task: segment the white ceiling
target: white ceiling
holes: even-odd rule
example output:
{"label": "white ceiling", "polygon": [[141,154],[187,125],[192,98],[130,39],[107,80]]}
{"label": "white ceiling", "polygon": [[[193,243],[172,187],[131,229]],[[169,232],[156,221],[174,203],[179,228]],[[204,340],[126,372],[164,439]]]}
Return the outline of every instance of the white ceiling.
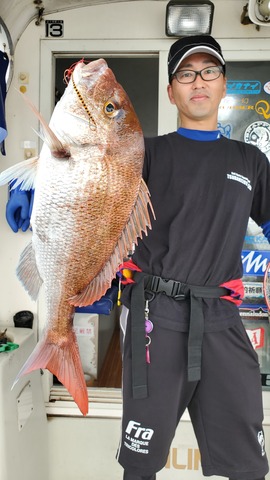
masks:
{"label": "white ceiling", "polygon": [[[27,26],[32,20],[38,17],[38,12],[40,8],[44,8],[43,16],[53,13],[81,7],[110,3],[117,3],[123,1],[137,1],[135,0],[42,0],[0,0],[0,17],[5,24],[8,30],[14,46],[15,47],[16,43]],[[160,0],[151,0],[154,1],[162,1]]]}
{"label": "white ceiling", "polygon": [[[123,1],[138,1],[136,0],[0,0],[0,17],[5,24],[9,32],[14,48],[18,40],[29,23],[38,16],[38,8],[44,8],[44,16],[53,13],[71,9],[94,5],[110,3],[117,3]],[[149,0],[152,1],[165,1],[163,0]],[[215,3],[222,0],[214,0]]]}

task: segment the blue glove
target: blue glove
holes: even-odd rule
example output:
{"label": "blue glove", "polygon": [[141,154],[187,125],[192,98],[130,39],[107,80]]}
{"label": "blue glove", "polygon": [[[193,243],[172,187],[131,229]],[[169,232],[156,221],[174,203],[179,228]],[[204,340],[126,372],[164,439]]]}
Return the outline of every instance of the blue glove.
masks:
{"label": "blue glove", "polygon": [[20,185],[11,191],[10,189],[10,194],[9,199],[6,206],[6,218],[9,225],[14,232],[17,232],[20,228],[24,233],[29,227],[30,223],[30,219],[33,201],[34,194],[34,190],[25,191],[20,189]]}

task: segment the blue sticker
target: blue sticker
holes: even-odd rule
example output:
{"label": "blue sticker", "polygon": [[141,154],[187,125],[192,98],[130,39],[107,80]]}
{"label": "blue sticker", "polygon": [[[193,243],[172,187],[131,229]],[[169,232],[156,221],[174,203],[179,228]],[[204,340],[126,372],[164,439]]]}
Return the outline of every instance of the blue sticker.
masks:
{"label": "blue sticker", "polygon": [[244,94],[246,95],[259,94],[261,91],[261,82],[259,81],[251,81],[253,80],[245,81],[239,81],[241,80],[232,81],[228,80],[230,81],[227,81],[227,94],[231,94],[240,95]]}
{"label": "blue sticker", "polygon": [[224,125],[223,124],[219,122],[218,125],[218,129],[224,137],[231,138],[232,128],[232,126],[230,124]]}
{"label": "blue sticker", "polygon": [[246,235],[245,238],[245,243],[254,244],[268,244],[268,242],[263,234],[260,234],[256,235]]}
{"label": "blue sticker", "polygon": [[243,250],[242,253],[243,274],[248,275],[263,276],[266,269],[267,265],[270,260],[270,250],[258,251]]}

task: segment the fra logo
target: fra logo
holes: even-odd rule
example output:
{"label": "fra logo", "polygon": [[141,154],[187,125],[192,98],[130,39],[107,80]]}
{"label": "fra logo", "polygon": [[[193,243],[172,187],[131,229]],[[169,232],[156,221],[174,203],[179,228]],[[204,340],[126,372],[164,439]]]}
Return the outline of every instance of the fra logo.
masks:
{"label": "fra logo", "polygon": [[133,421],[129,421],[129,422],[126,429],[126,433],[137,439],[140,438],[143,440],[150,440],[154,434],[154,430],[149,428],[143,428],[140,423]]}
{"label": "fra logo", "polygon": [[265,443],[263,431],[259,431],[257,437],[259,443],[261,447],[262,455],[263,457],[265,454]]}

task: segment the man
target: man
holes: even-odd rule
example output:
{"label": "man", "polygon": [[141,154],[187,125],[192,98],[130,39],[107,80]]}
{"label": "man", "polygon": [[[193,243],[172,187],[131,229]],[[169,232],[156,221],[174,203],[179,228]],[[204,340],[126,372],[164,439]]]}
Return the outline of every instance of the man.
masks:
{"label": "man", "polygon": [[184,410],[188,408],[200,449],[203,475],[220,475],[236,480],[250,480],[263,479],[268,470],[262,424],[263,414],[259,365],[257,355],[246,334],[238,310],[243,295],[241,253],[249,216],[264,227],[264,232],[269,239],[270,201],[270,171],[268,159],[257,149],[250,145],[222,137],[217,128],[218,106],[226,92],[225,63],[220,46],[211,36],[194,36],[177,40],[170,49],[168,60],[169,85],[168,94],[170,102],[177,106],[181,126],[177,132],[146,140],[146,153],[143,175],[149,187],[156,216],[152,231],[140,241],[128,266],[133,272],[134,283],[125,286],[122,297],[121,325],[124,337],[123,366],[123,409],[122,436],[117,456],[124,469],[124,480],[154,480],[157,472],[164,467],[175,432]]}
{"label": "man", "polygon": [[188,408],[200,449],[203,474],[224,476],[234,480],[260,480],[268,473],[262,424],[263,414],[259,365],[257,355],[246,334],[237,308],[243,291],[240,279],[242,275],[241,251],[249,217],[261,225],[266,236],[270,240],[270,171],[268,159],[256,147],[222,137],[217,128],[218,106],[226,91],[225,62],[219,45],[211,36],[181,38],[171,46],[168,61],[169,82],[168,91],[169,99],[178,108],[181,126],[177,132],[151,139],[146,139],[146,154],[143,174],[149,188],[157,219],[151,232],[139,242],[128,268],[134,270],[132,283],[126,286],[122,295],[123,308],[121,322],[124,339],[123,364],[123,407],[122,436],[117,457],[124,470],[124,480],[154,480],[157,472],[165,466],[174,433],[184,411]]}

